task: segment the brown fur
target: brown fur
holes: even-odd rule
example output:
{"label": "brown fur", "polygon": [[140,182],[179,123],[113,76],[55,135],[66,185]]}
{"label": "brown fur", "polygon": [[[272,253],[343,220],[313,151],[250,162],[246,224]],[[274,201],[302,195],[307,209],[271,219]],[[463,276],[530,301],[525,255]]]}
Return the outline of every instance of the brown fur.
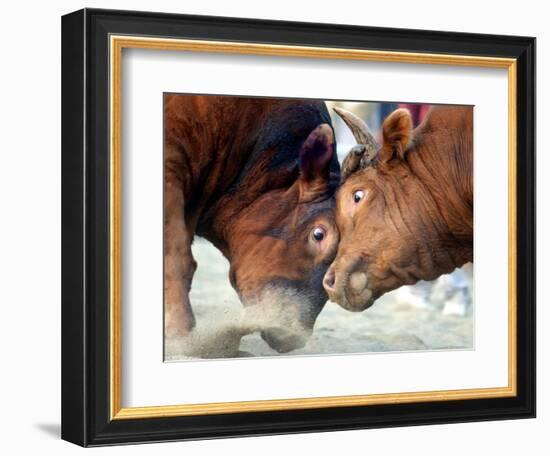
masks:
{"label": "brown fur", "polygon": [[[337,225],[340,232],[340,242],[337,257],[325,277],[325,286],[332,300],[351,310],[362,310],[369,307],[382,294],[406,284],[415,284],[419,279],[432,280],[473,259],[473,109],[469,107],[435,107],[429,113],[423,124],[413,131],[409,111],[401,109],[391,114],[383,123],[383,142],[374,165],[361,170],[350,176],[339,190],[337,198]],[[367,273],[365,289],[353,289],[349,284],[351,276],[355,274],[355,283],[364,284],[358,277],[357,272]],[[365,190],[365,196],[359,203],[354,202],[353,195],[358,190]]]}
{"label": "brown fur", "polygon": [[[335,182],[339,179],[333,133],[324,103],[287,100],[205,96],[167,95],[165,101],[165,328],[168,338],[187,335],[194,325],[194,319],[188,295],[196,265],[190,247],[195,233],[209,240],[230,260],[230,280],[245,305],[262,303],[262,292],[291,289],[303,299],[288,301],[288,293],[281,293],[279,321],[270,322],[273,326],[302,327],[310,330],[326,299],[322,284],[322,277],[336,253],[337,233],[333,218]],[[296,346],[270,334],[267,327],[264,338],[273,346],[283,352]],[[326,230],[326,237],[321,243],[311,239],[312,228],[319,226]]]}

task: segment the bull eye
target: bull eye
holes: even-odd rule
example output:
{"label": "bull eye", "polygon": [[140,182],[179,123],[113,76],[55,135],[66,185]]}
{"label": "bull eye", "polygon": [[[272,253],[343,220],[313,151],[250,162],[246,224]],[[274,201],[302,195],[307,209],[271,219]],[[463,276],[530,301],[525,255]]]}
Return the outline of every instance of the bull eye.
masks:
{"label": "bull eye", "polygon": [[320,227],[315,227],[312,232],[312,236],[315,241],[320,242],[324,239],[325,235],[326,234],[324,229]]}
{"label": "bull eye", "polygon": [[365,195],[365,191],[363,190],[358,190],[353,193],[353,199],[355,203],[359,203],[364,197]]}

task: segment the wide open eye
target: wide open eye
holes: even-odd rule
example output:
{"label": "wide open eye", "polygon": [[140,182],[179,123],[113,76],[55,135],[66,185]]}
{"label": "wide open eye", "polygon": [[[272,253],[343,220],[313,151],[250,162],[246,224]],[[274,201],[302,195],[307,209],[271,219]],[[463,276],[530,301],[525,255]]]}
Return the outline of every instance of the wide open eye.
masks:
{"label": "wide open eye", "polygon": [[311,237],[317,242],[321,242],[325,237],[326,233],[325,229],[321,227],[316,227],[312,230],[311,235]]}
{"label": "wide open eye", "polygon": [[355,203],[359,203],[364,197],[365,195],[365,191],[363,190],[358,190],[353,193],[353,199]]}

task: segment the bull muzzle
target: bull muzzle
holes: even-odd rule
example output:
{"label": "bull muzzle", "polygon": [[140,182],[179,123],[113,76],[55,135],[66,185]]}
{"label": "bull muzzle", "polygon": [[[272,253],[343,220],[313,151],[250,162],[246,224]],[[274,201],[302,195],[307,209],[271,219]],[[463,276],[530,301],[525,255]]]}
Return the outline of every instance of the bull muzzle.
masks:
{"label": "bull muzzle", "polygon": [[304,328],[300,330],[290,329],[278,326],[279,327],[273,327],[262,330],[260,334],[263,340],[273,349],[280,353],[286,353],[304,347],[311,336],[312,330],[308,330]]}
{"label": "bull muzzle", "polygon": [[304,347],[311,336],[315,320],[322,306],[316,305],[311,298],[291,289],[284,289],[276,287],[266,287],[259,298],[252,300],[245,300],[245,309],[242,321],[242,326],[248,333],[258,331],[265,342],[273,349],[279,353],[286,353]]}
{"label": "bull muzzle", "polygon": [[326,273],[323,280],[323,285],[331,301],[335,302],[345,309],[356,312],[365,310],[373,304],[374,300],[373,292],[369,287],[366,263],[358,256],[345,256],[334,261]]}

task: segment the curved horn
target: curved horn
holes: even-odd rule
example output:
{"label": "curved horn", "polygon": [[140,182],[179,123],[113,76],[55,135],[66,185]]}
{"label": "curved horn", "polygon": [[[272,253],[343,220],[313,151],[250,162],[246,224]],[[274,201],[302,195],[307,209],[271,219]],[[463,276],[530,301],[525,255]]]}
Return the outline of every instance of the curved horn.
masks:
{"label": "curved horn", "polygon": [[365,122],[357,116],[351,112],[338,107],[333,107],[334,111],[338,114],[350,129],[352,132],[358,144],[370,145],[376,143],[375,139]]}
{"label": "curved horn", "polygon": [[376,156],[378,149],[378,145],[373,135],[364,121],[354,114],[341,108],[333,107],[334,111],[340,116],[352,132],[358,144],[352,148],[344,160],[341,167],[341,181],[343,182],[352,174],[358,170],[363,169],[370,165]]}

